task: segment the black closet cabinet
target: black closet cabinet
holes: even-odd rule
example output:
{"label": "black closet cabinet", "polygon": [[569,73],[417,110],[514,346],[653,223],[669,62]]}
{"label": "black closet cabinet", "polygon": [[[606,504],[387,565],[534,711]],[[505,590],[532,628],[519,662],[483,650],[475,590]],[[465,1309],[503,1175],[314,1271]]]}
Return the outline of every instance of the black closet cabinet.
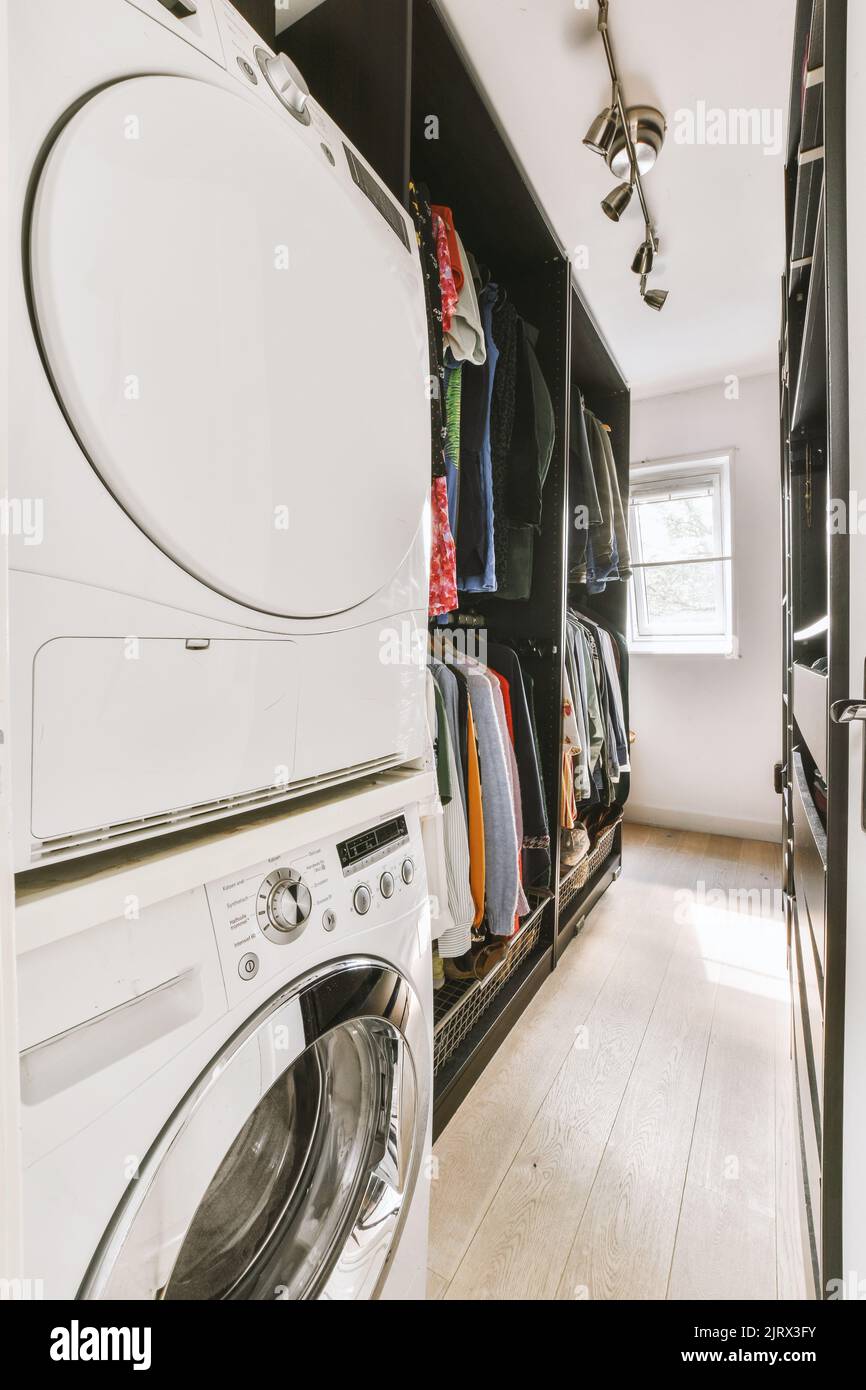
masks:
{"label": "black closet cabinet", "polygon": [[783,811],[783,880],[792,1000],[792,1046],[799,1139],[797,1147],[805,1267],[810,1294],[816,1298],[835,1297],[851,1263],[843,1224],[843,1096],[846,1029],[846,949],[851,920],[848,901],[849,854],[862,828],[849,817],[849,781],[862,776],[850,757],[851,729],[832,718],[834,704],[864,690],[849,670],[850,535],[829,526],[827,501],[849,498],[849,451],[846,133],[847,0],[797,0],[785,182],[787,266],[782,285],[782,324],[780,345],[783,545],[783,628],[782,759],[777,772]]}
{"label": "black closet cabinet", "polygon": [[[628,389],[602,337],[573,287],[571,267],[507,138],[478,87],[444,16],[433,0],[327,0],[280,34],[277,43],[301,68],[314,94],[366,157],[393,194],[405,204],[409,177],[428,186],[433,201],[452,207],[462,239],[507,290],[521,316],[539,330],[539,360],[553,400],[557,441],[543,496],[542,531],[537,541],[530,599],[516,603],[479,595],[477,617],[493,638],[513,644],[532,683],[551,837],[553,868],[550,892],[536,896],[533,912],[514,939],[505,963],[486,981],[439,991],[436,1007],[434,1132],[440,1132],[584,919],[594,902],[621,871],[620,830],[607,838],[586,882],[573,892],[574,875],[560,875],[559,848],[562,688],[562,659],[567,601],[569,411],[572,388],[582,389],[589,405],[611,426],[623,497],[628,493]],[[601,598],[597,612],[625,631],[625,585],[616,584]]]}

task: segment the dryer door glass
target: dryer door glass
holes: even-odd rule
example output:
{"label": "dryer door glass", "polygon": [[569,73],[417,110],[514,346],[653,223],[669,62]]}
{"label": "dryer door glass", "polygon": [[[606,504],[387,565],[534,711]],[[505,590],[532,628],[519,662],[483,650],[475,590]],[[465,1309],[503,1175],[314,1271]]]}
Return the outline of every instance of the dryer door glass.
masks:
{"label": "dryer door glass", "polygon": [[225,1047],[184,1099],[147,1156],[118,1209],[81,1288],[80,1297],[204,1300],[358,1299],[377,1295],[416,1188],[430,1106],[429,1047],[421,1004],[408,982],[396,971],[378,962],[357,959],[339,962],[296,983],[274,996]]}
{"label": "dryer door glass", "polygon": [[[38,342],[57,399],[84,454],[121,507],[158,547],[201,582],[246,606],[271,614],[301,617],[343,613],[393,580],[422,525],[429,484],[429,369],[422,275],[414,236],[403,241],[353,180],[341,142],[327,159],[317,125],[302,127],[272,101],[182,77],[146,76],[107,86],[70,115],[49,149],[35,187],[29,231],[29,289]],[[424,606],[424,595],[403,596],[400,607]]]}
{"label": "dryer door glass", "polygon": [[327,1281],[361,1213],[372,1174],[385,1156],[395,1068],[388,1037],[369,1027],[352,1026],[336,1030],[305,1053],[269,1090],[240,1132],[219,1167],[195,1215],[163,1295],[167,1299],[296,1299],[310,1296]]}

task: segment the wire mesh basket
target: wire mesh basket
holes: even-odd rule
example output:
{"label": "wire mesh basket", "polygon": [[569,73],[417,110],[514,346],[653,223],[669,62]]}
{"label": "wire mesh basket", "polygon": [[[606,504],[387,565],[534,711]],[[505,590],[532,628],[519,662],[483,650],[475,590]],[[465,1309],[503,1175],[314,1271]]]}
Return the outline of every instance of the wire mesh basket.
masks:
{"label": "wire mesh basket", "polygon": [[605,828],[583,860],[560,879],[560,912],[599,870],[611,854],[617,829],[621,821],[621,816],[617,821]]}
{"label": "wire mesh basket", "polygon": [[455,1052],[493,1002],[520,964],[530,955],[540,936],[545,902],[535,908],[514,938],[504,959],[482,980],[457,981],[447,980],[444,986],[437,991],[434,998],[434,1076]]}

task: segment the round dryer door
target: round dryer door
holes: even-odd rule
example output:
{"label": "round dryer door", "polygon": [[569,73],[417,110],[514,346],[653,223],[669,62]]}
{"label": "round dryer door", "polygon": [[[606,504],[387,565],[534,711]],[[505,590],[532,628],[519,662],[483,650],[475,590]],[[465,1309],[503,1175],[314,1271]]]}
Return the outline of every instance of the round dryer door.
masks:
{"label": "round dryer door", "polygon": [[325,153],[319,134],[253,99],[182,76],[127,79],[97,93],[68,119],[49,150],[34,193],[29,243],[31,297],[42,357],[61,407],[91,465],[129,516],[172,559],[214,590],[249,607],[282,616],[319,616],[345,611],[379,591],[396,574],[421,524],[429,481],[428,359],[423,283],[414,237],[406,244],[353,182],[342,146]]}
{"label": "round dryer door", "polygon": [[376,1297],[389,1266],[419,1175],[430,1098],[429,1055],[421,1004],[407,981],[396,971],[369,959],[349,959],[316,972],[274,996],[224,1048],[181,1103],[142,1164],[92,1262],[79,1294],[83,1298],[195,1300],[354,1299]]}

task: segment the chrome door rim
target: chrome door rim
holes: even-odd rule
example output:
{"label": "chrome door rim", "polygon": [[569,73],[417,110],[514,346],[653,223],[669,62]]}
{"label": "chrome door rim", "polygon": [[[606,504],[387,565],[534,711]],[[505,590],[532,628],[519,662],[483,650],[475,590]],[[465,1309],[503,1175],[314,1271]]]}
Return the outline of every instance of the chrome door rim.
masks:
{"label": "chrome door rim", "polygon": [[[305,1296],[326,1298],[377,1297],[390,1265],[419,1176],[430,1101],[430,1062],[423,1007],[410,981],[393,965],[373,957],[352,956],[320,966],[283,987],[262,1004],[222,1046],[179,1103],[140,1164],[138,1176],[129,1183],[90,1262],[77,1296],[82,1299],[161,1297],[183,1244],[182,1238],[171,1256],[163,1257],[158,1279],[151,1279],[140,1270],[148,1234],[138,1246],[135,1236],[152,1211],[159,1210],[171,1181],[171,1161],[181,1153],[196,1118],[222,1104],[223,1126],[234,1125],[236,1133],[273,1085],[309,1049],[335,1029],[354,1023],[375,1025],[395,1042],[394,1074],[383,1157],[370,1174],[349,1236]],[[244,1095],[242,1107],[227,1096],[226,1077],[250,1059],[258,1062],[259,1085]],[[202,1179],[201,1189],[181,1194],[182,1231],[188,1231],[202,1197],[219,1166],[224,1150],[219,1150]],[[278,1050],[263,1045],[276,1027],[284,1029],[285,1042]]]}

